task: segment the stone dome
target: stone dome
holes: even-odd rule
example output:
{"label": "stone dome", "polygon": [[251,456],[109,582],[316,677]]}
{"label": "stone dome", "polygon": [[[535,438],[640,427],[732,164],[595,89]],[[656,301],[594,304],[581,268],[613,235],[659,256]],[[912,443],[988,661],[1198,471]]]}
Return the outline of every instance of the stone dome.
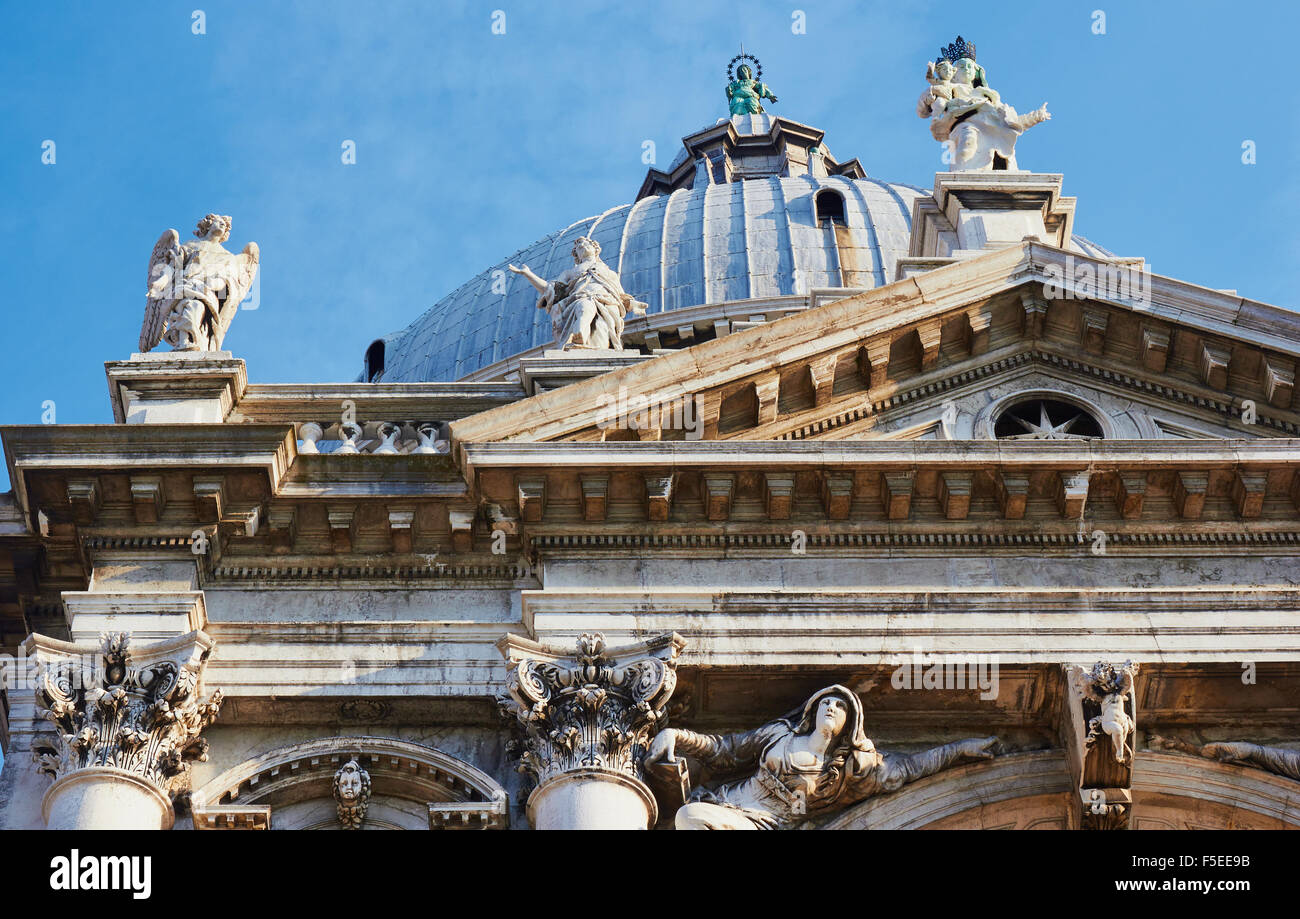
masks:
{"label": "stone dome", "polygon": [[[772,115],[732,116],[683,139],[683,148],[666,172],[651,169],[636,201],[572,223],[497,261],[435,304],[408,327],[371,345],[362,379],[389,382],[455,381],[497,378],[511,369],[512,358],[550,346],[552,335],[549,315],[536,308],[537,292],[523,277],[507,271],[507,264],[526,264],[544,278],[554,278],[572,264],[572,241],[584,235],[600,243],[602,259],[618,274],[627,293],[648,304],[647,317],[711,304],[808,294],[816,288],[874,288],[894,281],[896,260],[908,254],[913,201],[931,194],[924,188],[866,177],[856,159],[839,164],[821,142],[822,132]],[[1075,240],[1084,251],[1106,253],[1081,238]]]}

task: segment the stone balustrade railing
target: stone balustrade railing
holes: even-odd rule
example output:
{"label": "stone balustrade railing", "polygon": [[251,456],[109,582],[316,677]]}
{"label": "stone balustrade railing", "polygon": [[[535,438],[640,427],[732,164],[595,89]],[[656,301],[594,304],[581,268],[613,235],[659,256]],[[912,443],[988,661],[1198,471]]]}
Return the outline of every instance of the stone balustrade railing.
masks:
{"label": "stone balustrade railing", "polygon": [[449,453],[448,425],[444,422],[403,422],[369,421],[365,422],[303,422],[295,424],[299,454],[368,455],[429,455]]}

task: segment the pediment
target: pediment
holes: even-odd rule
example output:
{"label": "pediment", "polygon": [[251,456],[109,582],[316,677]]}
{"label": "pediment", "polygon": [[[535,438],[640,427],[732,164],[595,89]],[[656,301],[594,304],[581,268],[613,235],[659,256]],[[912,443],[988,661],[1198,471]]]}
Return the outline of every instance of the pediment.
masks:
{"label": "pediment", "polygon": [[973,382],[935,393],[923,392],[893,408],[880,409],[844,424],[833,425],[833,418],[816,418],[785,435],[789,439],[866,441],[939,440],[996,440],[999,420],[1025,405],[1070,406],[1083,422],[1094,422],[1099,437],[1112,440],[1184,439],[1218,439],[1270,436],[1269,431],[1223,418],[1215,413],[1143,391],[1133,391],[1121,384],[1100,384],[1092,376],[1050,361],[1029,348],[1002,362],[1006,366]]}
{"label": "pediment", "polygon": [[[1300,433],[1293,378],[1300,355],[1300,318],[1286,310],[1149,274],[1137,296],[1106,298],[1048,286],[1088,262],[1097,274],[1115,265],[1033,242],[983,255],[453,423],[454,443],[510,441],[800,440],[922,438],[932,435],[935,410],[956,402],[959,418],[974,423],[982,402],[1005,397],[1011,385],[1070,392],[1102,407],[1119,439],[1289,437]],[[948,424],[954,440],[980,436],[976,433]]]}

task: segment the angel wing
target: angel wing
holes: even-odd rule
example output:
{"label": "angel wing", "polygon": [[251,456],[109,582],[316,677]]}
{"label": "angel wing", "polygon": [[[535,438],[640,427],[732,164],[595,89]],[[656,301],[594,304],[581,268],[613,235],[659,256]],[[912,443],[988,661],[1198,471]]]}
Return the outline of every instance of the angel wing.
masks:
{"label": "angel wing", "polygon": [[225,295],[216,320],[213,342],[215,347],[219,347],[225,336],[241,303],[248,294],[256,277],[259,266],[260,250],[255,242],[249,242],[238,255],[230,254],[225,261]]}
{"label": "angel wing", "polygon": [[1118,687],[1118,691],[1120,695],[1126,697],[1133,692],[1134,682],[1137,666],[1127,661],[1125,667],[1120,676]]}
{"label": "angel wing", "polygon": [[1070,670],[1070,676],[1073,687],[1080,696],[1099,703],[1101,699],[1093,687],[1090,672],[1080,666],[1072,666]]}
{"label": "angel wing", "polygon": [[150,352],[163,338],[166,319],[176,301],[173,295],[177,271],[181,270],[177,257],[180,251],[178,231],[169,229],[162,233],[155,245],[150,258],[147,275],[146,307],[140,335],[139,347],[142,353]]}

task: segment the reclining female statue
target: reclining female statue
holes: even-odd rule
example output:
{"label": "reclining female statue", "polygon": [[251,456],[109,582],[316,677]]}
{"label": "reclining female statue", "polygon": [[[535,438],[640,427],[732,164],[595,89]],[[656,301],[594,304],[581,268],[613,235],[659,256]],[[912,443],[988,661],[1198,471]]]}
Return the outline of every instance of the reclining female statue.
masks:
{"label": "reclining female statue", "polygon": [[675,816],[677,829],[787,829],[811,817],[833,811],[873,796],[894,791],[906,784],[964,761],[989,759],[995,755],[997,737],[967,739],[913,754],[879,753],[865,734],[861,705],[855,692],[836,684],[814,694],[798,709],[755,730],[735,735],[711,735],[671,728],[660,732],[652,741],[644,762],[649,771],[678,765],[677,754],[693,756],[720,774],[745,772],[745,776],[710,787],[696,788]]}

